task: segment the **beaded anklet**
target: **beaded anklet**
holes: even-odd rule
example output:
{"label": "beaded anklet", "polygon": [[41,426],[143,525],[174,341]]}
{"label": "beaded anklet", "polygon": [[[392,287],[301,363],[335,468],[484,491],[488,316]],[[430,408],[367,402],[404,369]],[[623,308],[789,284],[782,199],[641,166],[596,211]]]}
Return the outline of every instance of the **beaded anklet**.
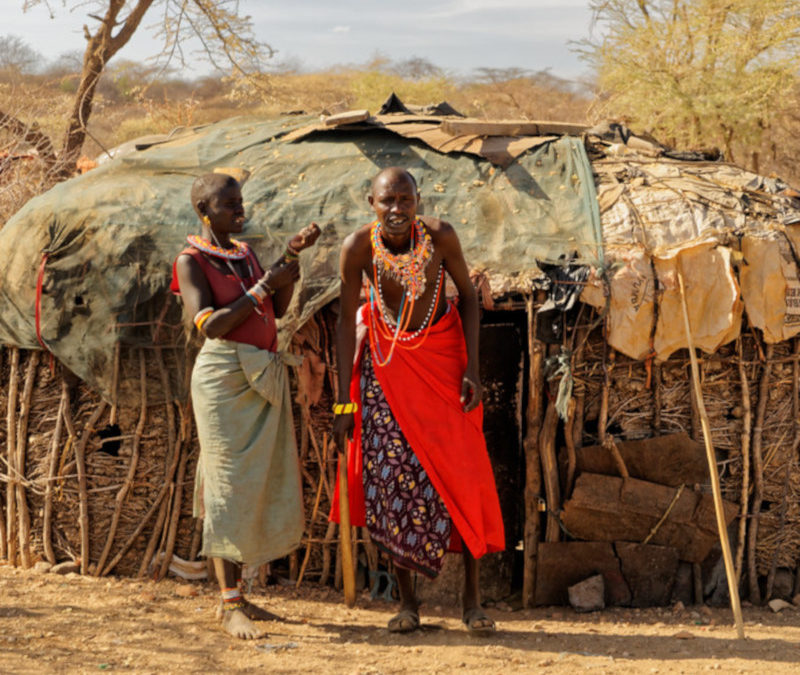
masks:
{"label": "beaded anklet", "polygon": [[237,587],[235,588],[227,588],[221,591],[224,611],[233,611],[239,609],[243,609],[245,605],[240,589]]}

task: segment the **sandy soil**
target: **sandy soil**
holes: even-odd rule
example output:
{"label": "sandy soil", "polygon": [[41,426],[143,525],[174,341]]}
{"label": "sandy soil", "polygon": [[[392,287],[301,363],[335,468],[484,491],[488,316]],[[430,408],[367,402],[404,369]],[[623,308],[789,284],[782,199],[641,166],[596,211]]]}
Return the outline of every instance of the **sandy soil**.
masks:
{"label": "sandy soil", "polygon": [[308,586],[300,591],[284,586],[270,586],[266,595],[254,594],[253,600],[288,619],[263,623],[265,637],[246,643],[222,634],[214,617],[218,595],[210,584],[166,580],[159,583],[116,578],[97,579],[18,570],[0,565],[0,673],[68,672],[73,673],[119,672],[142,673],[237,673],[241,672],[378,674],[382,673],[521,672],[569,673],[586,670],[595,673],[693,673],[708,670],[730,673],[800,673],[800,612],[790,609],[774,615],[769,609],[745,607],[746,641],[736,641],[730,611],[705,608],[628,610],[618,609],[579,615],[567,607],[514,611],[486,610],[498,623],[498,633],[488,639],[468,636],[455,609],[423,606],[423,630],[409,635],[390,635],[385,628],[394,606],[362,596],[353,610],[345,609],[337,592]]}

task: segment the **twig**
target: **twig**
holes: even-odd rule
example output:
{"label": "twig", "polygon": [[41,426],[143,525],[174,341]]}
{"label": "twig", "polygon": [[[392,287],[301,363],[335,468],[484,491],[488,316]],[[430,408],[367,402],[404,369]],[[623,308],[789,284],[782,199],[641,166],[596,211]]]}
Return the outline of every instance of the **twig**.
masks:
{"label": "twig", "polygon": [[686,485],[681,484],[678,488],[669,505],[657,523],[653,527],[642,543],[645,545],[649,543],[660,528],[663,523],[665,522],[673,508],[679,499]]}
{"label": "twig", "polygon": [[742,461],[742,480],[739,529],[736,559],[736,575],[737,587],[741,580],[742,569],[746,542],[747,520],[749,496],[750,452],[752,417],[749,384],[744,359],[744,343],[741,337],[737,340],[737,349],[739,356],[738,371],[739,369],[742,405],[742,430],[740,438]]}
{"label": "twig", "polygon": [[[16,457],[16,469],[21,478],[26,475],[26,469],[28,430],[28,422],[33,391],[37,369],[40,360],[41,352],[37,350],[30,353],[27,369],[18,421]],[[28,569],[31,565],[30,538],[30,515],[26,498],[24,481],[19,479],[16,483],[17,499],[17,510],[19,521],[18,533],[19,537],[19,547],[23,569]]]}
{"label": "twig", "polygon": [[[123,505],[126,498],[133,484],[139,458],[141,436],[144,430],[147,414],[147,405],[146,366],[144,352],[139,349],[140,375],[140,414],[133,441],[128,471],[124,483],[117,493],[115,500],[115,506],[105,545],[98,561],[95,572],[95,576],[101,576],[115,537]],[[116,416],[115,410],[112,405],[112,414]],[[117,364],[119,359],[119,352],[117,348]]]}
{"label": "twig", "polygon": [[310,556],[311,548],[311,538],[313,534],[313,526],[317,515],[324,482],[324,472],[321,472],[315,499],[315,501],[308,527],[308,537],[309,537],[304,556],[298,575],[295,587],[299,589],[303,579]]}
{"label": "twig", "polygon": [[757,605],[761,604],[761,598],[758,580],[756,562],[756,546],[764,486],[762,444],[763,436],[763,428],[770,387],[771,361],[774,349],[771,343],[766,348],[765,361],[759,386],[759,395],[753,432],[752,452],[753,456],[754,491],[750,522],[748,546],[748,566],[750,601]]}
{"label": "twig", "polygon": [[101,401],[92,414],[84,429],[81,439],[75,446],[76,467],[78,475],[79,495],[79,517],[81,540],[81,574],[86,575],[88,571],[90,550],[90,542],[87,484],[85,465],[85,450],[90,436],[94,431],[95,426],[106,408],[106,401]]}
{"label": "twig", "polygon": [[55,553],[52,546],[51,535],[53,484],[56,478],[63,425],[64,408],[70,403],[66,383],[62,378],[61,385],[61,396],[51,445],[48,472],[48,478],[45,489],[45,495],[42,530],[43,546],[46,559],[52,564],[56,563]]}

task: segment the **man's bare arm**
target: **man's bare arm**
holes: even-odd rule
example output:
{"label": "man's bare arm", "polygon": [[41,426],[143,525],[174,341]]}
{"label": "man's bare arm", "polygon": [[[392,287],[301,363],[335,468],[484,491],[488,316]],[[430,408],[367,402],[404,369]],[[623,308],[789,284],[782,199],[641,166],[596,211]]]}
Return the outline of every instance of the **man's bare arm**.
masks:
{"label": "man's bare arm", "polygon": [[469,272],[457,234],[449,223],[441,222],[438,232],[437,244],[442,255],[446,269],[456,286],[459,296],[459,311],[461,318],[467,353],[467,364],[462,381],[461,397],[465,413],[473,410],[480,402],[483,390],[479,373],[479,306],[477,294],[469,276]]}
{"label": "man's bare arm", "polygon": [[[338,402],[343,403],[349,402],[353,360],[355,355],[356,339],[356,315],[358,310],[363,264],[362,256],[363,234],[356,231],[345,239],[340,258],[340,308],[338,321],[336,342],[338,375]],[[334,439],[339,449],[344,450],[346,438],[352,437],[354,422],[352,414],[335,416],[333,429]]]}

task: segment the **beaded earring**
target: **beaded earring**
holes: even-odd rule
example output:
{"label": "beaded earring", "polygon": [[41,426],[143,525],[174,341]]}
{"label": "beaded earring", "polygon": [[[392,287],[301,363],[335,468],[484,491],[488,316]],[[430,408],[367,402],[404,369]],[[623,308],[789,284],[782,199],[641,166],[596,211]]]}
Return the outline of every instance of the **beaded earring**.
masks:
{"label": "beaded earring", "polygon": [[202,221],[205,225],[210,227],[211,225],[210,218],[206,215],[204,214],[202,217]]}

